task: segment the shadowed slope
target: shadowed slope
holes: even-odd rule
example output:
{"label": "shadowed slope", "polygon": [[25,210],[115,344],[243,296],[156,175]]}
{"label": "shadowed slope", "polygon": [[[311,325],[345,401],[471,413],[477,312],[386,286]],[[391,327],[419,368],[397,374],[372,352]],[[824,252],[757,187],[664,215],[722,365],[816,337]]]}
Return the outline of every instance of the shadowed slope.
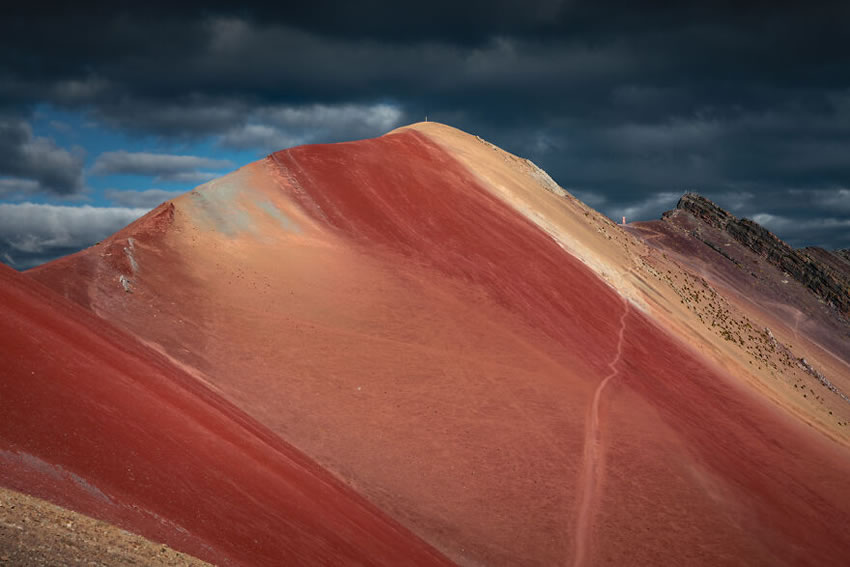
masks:
{"label": "shadowed slope", "polygon": [[[647,247],[567,196],[532,165],[444,125],[418,125],[372,140],[285,150],[187,194],[94,248],[29,273],[149,343],[268,428],[309,455],[406,526],[457,561],[469,564],[565,564],[581,543],[584,562],[665,564],[795,564],[835,562],[850,553],[850,543],[839,527],[848,522],[847,453],[753,392],[715,339],[706,338],[659,272],[664,263],[642,264]],[[586,470],[596,470],[588,496]]]}

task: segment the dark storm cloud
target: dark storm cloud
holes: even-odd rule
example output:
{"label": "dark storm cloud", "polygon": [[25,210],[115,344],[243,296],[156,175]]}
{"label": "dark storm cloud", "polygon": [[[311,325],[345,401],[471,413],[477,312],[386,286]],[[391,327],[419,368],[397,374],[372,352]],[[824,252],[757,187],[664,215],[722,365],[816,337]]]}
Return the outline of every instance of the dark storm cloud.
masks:
{"label": "dark storm cloud", "polygon": [[778,234],[782,234],[784,239],[793,246],[798,247],[813,245],[828,248],[846,249],[850,247],[850,218],[830,216],[805,219],[792,218],[764,213],[753,215],[753,220]]}
{"label": "dark storm cloud", "polygon": [[0,118],[0,177],[0,191],[0,198],[5,194],[51,193],[62,196],[68,196],[84,191],[83,168],[83,150],[70,151],[56,145],[54,141],[48,138],[34,136],[30,125],[22,120]]}
{"label": "dark storm cloud", "polygon": [[836,212],[840,214],[850,214],[850,189],[846,188],[835,188],[831,189],[810,191],[794,190],[788,191],[793,197],[812,200],[814,205],[824,210]]}
{"label": "dark storm cloud", "polygon": [[[850,214],[838,189],[850,186],[850,51],[844,46],[850,4],[832,1],[810,6],[800,2],[651,2],[505,1],[408,3],[375,0],[355,3],[321,1],[233,7],[215,1],[123,4],[96,2],[68,13],[21,2],[10,6],[0,30],[0,106],[24,119],[28,108],[40,101],[81,110],[119,129],[173,138],[212,137],[222,147],[270,151],[286,145],[370,136],[425,116],[472,131],[543,166],[563,185],[612,215],[654,218],[685,189],[703,192],[740,215],[772,215],[789,221],[772,223],[804,243],[807,229],[822,242],[839,243],[847,233],[842,223]],[[39,177],[20,174],[22,181],[43,183]],[[827,212],[819,203],[829,199],[835,204]]]}

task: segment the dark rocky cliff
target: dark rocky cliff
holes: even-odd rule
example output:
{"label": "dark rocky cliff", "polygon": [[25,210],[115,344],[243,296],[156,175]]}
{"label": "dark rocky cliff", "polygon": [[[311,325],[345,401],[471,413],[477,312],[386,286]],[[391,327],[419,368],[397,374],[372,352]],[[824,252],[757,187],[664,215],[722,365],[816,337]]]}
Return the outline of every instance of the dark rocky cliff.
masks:
{"label": "dark rocky cliff", "polygon": [[844,281],[850,287],[850,255],[846,255],[846,251],[838,250],[832,251],[817,247],[805,247],[799,251],[822,264],[827,268],[839,279]]}
{"label": "dark rocky cliff", "polygon": [[[804,285],[821,299],[833,306],[845,316],[850,315],[850,272],[846,272],[844,266],[848,257],[847,251],[830,252],[825,250],[812,248],[800,250],[796,250],[781,240],[765,228],[748,219],[739,219],[704,197],[694,193],[686,193],[677,204],[677,209],[685,211],[710,226],[724,231],[741,244],[745,246]],[[665,213],[665,220],[670,215]]]}

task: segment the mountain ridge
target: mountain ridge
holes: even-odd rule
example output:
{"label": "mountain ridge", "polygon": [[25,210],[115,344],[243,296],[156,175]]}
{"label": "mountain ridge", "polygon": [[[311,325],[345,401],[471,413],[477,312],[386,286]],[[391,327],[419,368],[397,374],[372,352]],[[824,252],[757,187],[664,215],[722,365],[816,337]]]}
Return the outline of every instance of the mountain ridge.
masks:
{"label": "mountain ridge", "polygon": [[[762,295],[753,295],[736,267],[690,236],[697,218],[681,213],[687,231],[667,222],[618,226],[562,189],[532,163],[462,131],[437,123],[417,123],[369,140],[285,149],[177,197],[94,247],[20,275],[87,312],[86,325],[113,327],[151,351],[162,365],[230,404],[436,552],[459,564],[672,563],[716,564],[719,556],[760,564],[828,564],[850,554],[850,542],[838,527],[849,522],[850,494],[841,480],[850,475],[848,406],[798,363],[800,357],[842,391],[848,391],[847,353],[831,334],[837,324],[818,302],[798,301],[798,283],[776,283],[776,267],[765,263]],[[304,512],[307,523],[328,514],[336,521],[334,500],[319,499]],[[97,488],[106,481],[79,461],[61,465]],[[236,473],[213,462],[206,466],[225,481]],[[753,254],[729,237],[728,256]],[[174,477],[193,478],[191,466]],[[131,457],[117,446],[118,461]]]}
{"label": "mountain ridge", "polygon": [[[832,305],[846,317],[850,312],[850,265],[840,268],[835,267],[840,255],[818,248],[807,248],[796,250],[788,245],[771,232],[750,219],[739,219],[706,198],[696,193],[685,193],[677,204],[676,209],[688,212],[709,225],[726,231],[737,241],[763,257],[801,283],[818,296]],[[671,218],[672,212],[666,212],[661,218],[666,219]]]}

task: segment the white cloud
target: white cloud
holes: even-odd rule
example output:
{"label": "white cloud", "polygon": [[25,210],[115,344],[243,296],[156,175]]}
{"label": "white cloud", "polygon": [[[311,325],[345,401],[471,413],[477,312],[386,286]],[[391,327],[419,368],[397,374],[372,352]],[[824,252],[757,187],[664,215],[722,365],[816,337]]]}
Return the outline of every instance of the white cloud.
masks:
{"label": "white cloud", "polygon": [[168,200],[175,198],[184,192],[182,191],[169,191],[156,188],[145,190],[127,190],[109,189],[105,191],[105,197],[115,204],[126,207],[151,209]]}
{"label": "white cloud", "polygon": [[794,197],[813,203],[817,207],[841,213],[850,213],[850,189],[839,187],[841,188],[821,189],[792,189],[787,192]]}
{"label": "white cloud", "polygon": [[850,218],[823,217],[798,219],[767,213],[759,213],[752,216],[752,220],[763,226],[794,247],[807,246],[818,246],[829,249],[850,247]]}
{"label": "white cloud", "polygon": [[826,231],[846,229],[850,229],[850,219],[845,219],[829,217],[823,218],[795,219],[768,213],[759,213],[752,216],[752,220],[761,225],[776,233],[781,233],[794,236],[799,235],[803,235],[817,231]]}
{"label": "white cloud", "polygon": [[850,189],[842,188],[825,191],[815,191],[815,199],[817,203],[822,206],[839,210],[843,212],[850,212]]}
{"label": "white cloud", "polygon": [[260,107],[248,113],[245,122],[232,126],[219,137],[219,145],[238,149],[255,148],[264,152],[271,152],[302,144],[323,141],[338,141],[371,137],[383,134],[402,124],[405,113],[397,106],[385,103],[369,104],[342,104],[334,105],[318,104],[294,106],[290,105],[281,105]]}
{"label": "white cloud", "polygon": [[179,183],[193,183],[198,184],[206,182],[221,176],[224,175],[220,172],[198,171],[189,171],[183,172],[155,176],[153,181],[158,183],[164,181]]}
{"label": "white cloud", "polygon": [[347,130],[353,128],[362,128],[384,132],[398,125],[403,113],[398,107],[388,104],[381,103],[370,105],[349,104],[333,105],[316,104],[303,106],[288,106],[266,107],[259,110],[258,115],[264,117],[271,123],[284,127],[302,127],[314,129],[322,129]]}
{"label": "white cloud", "polygon": [[27,268],[64,254],[70,253],[90,245],[116,232],[147,212],[147,208],[77,206],[64,206],[28,203],[0,203],[0,256],[21,268]]}
{"label": "white cloud", "polygon": [[660,192],[652,195],[642,201],[626,206],[616,206],[604,208],[609,217],[619,220],[622,216],[626,217],[627,222],[636,221],[655,220],[659,218],[663,212],[674,208],[682,194],[681,192]]}
{"label": "white cloud", "polygon": [[289,135],[280,128],[262,124],[246,124],[231,129],[219,138],[220,144],[225,147],[238,148],[260,148],[268,152],[287,148],[304,143],[307,138]]}
{"label": "white cloud", "polygon": [[38,182],[32,179],[12,178],[0,178],[0,197],[5,198],[35,193],[39,191],[40,186]]}

